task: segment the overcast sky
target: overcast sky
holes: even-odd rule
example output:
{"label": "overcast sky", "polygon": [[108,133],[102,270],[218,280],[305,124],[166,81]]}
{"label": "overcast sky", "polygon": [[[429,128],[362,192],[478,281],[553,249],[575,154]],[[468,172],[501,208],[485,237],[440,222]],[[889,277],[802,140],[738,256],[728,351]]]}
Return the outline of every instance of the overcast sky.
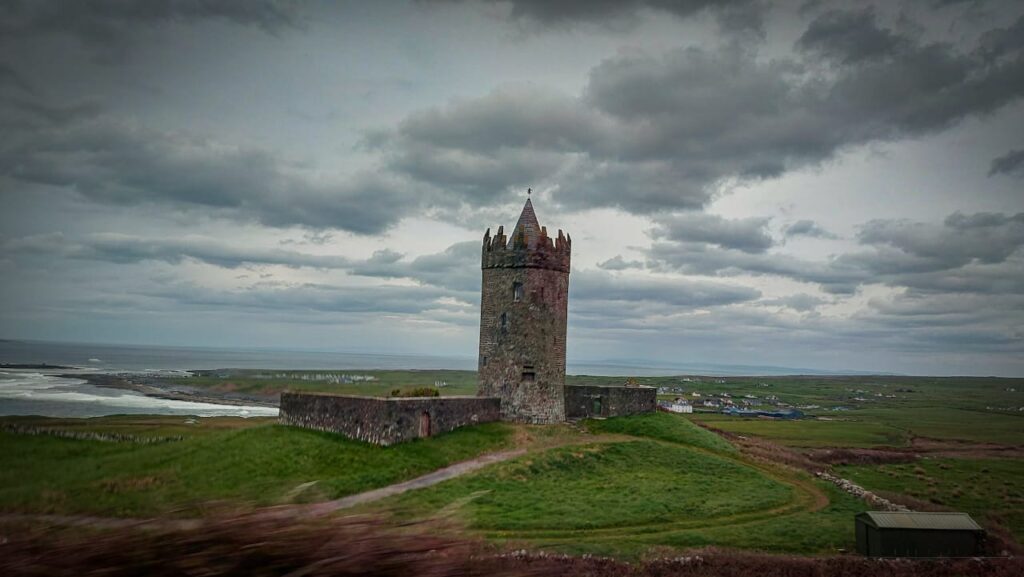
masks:
{"label": "overcast sky", "polygon": [[93,342],[279,348],[476,356],[481,242],[485,229],[513,225],[530,186],[541,223],[573,237],[568,362],[637,359],[931,374],[1024,375],[1024,6],[1018,1],[789,2],[685,0],[332,2],[0,0],[0,337]]}

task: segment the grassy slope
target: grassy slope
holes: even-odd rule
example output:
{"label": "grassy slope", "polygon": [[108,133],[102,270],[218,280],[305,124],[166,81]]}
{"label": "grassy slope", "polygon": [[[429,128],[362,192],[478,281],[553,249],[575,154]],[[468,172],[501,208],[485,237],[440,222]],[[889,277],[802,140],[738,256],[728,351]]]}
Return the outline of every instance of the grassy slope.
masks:
{"label": "grassy slope", "polygon": [[[586,552],[637,557],[653,546],[692,547],[711,545],[802,553],[822,553],[852,546],[852,515],[866,508],[862,502],[809,479],[805,475],[745,462],[731,445],[677,415],[655,414],[587,422],[590,431],[622,434],[651,439],[562,448],[492,467],[475,474],[391,499],[381,505],[402,518],[427,516],[440,511],[457,511],[470,528],[492,538],[576,553]],[[819,510],[820,492],[827,494],[830,503]]]}
{"label": "grassy slope", "polygon": [[618,433],[670,442],[728,454],[737,454],[736,448],[727,441],[717,435],[699,427],[678,416],[659,412],[655,413],[621,418],[586,421],[586,428],[595,433]]}
{"label": "grassy slope", "polygon": [[221,500],[260,506],[280,502],[300,484],[316,481],[306,498],[335,498],[411,478],[461,460],[504,447],[510,442],[510,427],[499,422],[460,430],[431,439],[385,448],[348,440],[336,435],[273,425],[265,425],[193,436],[183,441],[156,445],[96,442],[0,433],[0,508],[7,511],[98,514],[125,516],[148,515],[175,511],[187,515],[201,513],[206,502]]}
{"label": "grassy slope", "polygon": [[679,446],[667,446],[649,441],[587,445],[550,450],[540,455],[531,455],[434,488],[407,494],[396,503],[405,515],[437,510],[463,497],[477,495],[464,506],[472,529],[506,531],[552,529],[587,529],[667,523],[684,516],[691,519],[706,519],[763,509],[784,504],[792,497],[790,488],[734,461],[720,458]]}
{"label": "grassy slope", "polygon": [[1005,524],[1019,540],[1024,541],[1024,461],[1009,459],[926,459],[908,464],[894,464],[874,466],[837,466],[839,473],[870,489],[901,493],[970,513],[982,519],[993,517]]}

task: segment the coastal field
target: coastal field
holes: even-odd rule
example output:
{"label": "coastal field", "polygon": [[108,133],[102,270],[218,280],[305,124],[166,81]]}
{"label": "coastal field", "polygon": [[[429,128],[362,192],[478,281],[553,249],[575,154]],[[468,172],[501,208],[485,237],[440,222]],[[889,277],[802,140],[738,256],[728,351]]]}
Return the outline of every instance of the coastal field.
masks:
{"label": "coastal field", "polygon": [[425,387],[436,387],[443,396],[475,395],[477,390],[476,373],[472,371],[442,370],[357,370],[335,371],[289,371],[235,370],[202,371],[191,377],[163,379],[168,382],[212,392],[263,395],[275,395],[285,390],[319,392],[371,396],[389,396],[393,390],[408,390]]}
{"label": "coastal field", "polygon": [[[1024,379],[957,377],[848,376],[710,377],[632,377],[634,383],[660,388],[659,399],[687,398],[697,409],[689,418],[723,432],[762,437],[790,447],[910,447],[917,438],[1005,445],[1024,445]],[[442,395],[472,395],[477,392],[475,371],[348,371],[331,373],[374,378],[370,381],[340,383],[314,378],[326,372],[318,371],[279,371],[234,370],[205,372],[199,377],[165,379],[171,383],[213,394],[248,393],[272,396],[286,390],[329,392],[385,397],[393,391],[444,384],[437,391]],[[778,404],[800,409],[808,418],[793,420],[780,420],[723,415],[719,408],[705,409],[702,402],[711,398],[721,399],[721,394],[740,402],[750,396],[763,408]],[[569,375],[566,384],[585,385],[622,385],[625,377]]]}
{"label": "coastal field", "polygon": [[[87,419],[0,417],[0,514],[190,518],[330,501],[412,479],[452,464],[515,449],[524,454],[435,485],[357,506],[353,511],[405,522],[444,519],[468,534],[505,546],[639,558],[649,554],[710,546],[781,553],[822,555],[853,550],[852,516],[869,505],[812,476],[812,471],[827,470],[915,509],[955,509],[969,512],[994,533],[1018,542],[1024,540],[1024,413],[1012,409],[1022,403],[1020,379],[924,379],[901,377],[647,377],[635,381],[664,389],[663,398],[687,397],[699,410],[689,416],[660,413],[545,427],[493,423],[388,448],[351,441],[336,435],[282,427],[272,419],[117,416]],[[250,393],[270,396],[287,389],[385,395],[395,389],[442,384],[440,394],[475,394],[475,374],[463,371],[211,371],[197,377],[166,379],[160,386],[184,387],[210,397]],[[805,418],[792,420],[730,416],[701,410],[700,401],[725,395],[804,407]],[[572,384],[622,384],[623,378],[570,376]]]}

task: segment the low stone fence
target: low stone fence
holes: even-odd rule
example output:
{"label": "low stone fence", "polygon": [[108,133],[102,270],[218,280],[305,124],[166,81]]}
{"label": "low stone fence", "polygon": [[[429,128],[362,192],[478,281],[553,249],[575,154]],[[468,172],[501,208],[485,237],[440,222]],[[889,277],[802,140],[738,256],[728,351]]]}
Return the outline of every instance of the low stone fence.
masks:
{"label": "low stone fence", "polygon": [[815,476],[832,483],[845,492],[855,497],[862,499],[872,506],[885,511],[910,511],[907,507],[890,501],[848,480],[823,471],[818,471]]}
{"label": "low stone fence", "polygon": [[631,387],[620,386],[614,387],[575,385],[565,385],[565,410],[567,419],[622,416],[656,411],[656,400],[657,392],[656,388],[643,386]]}
{"label": "low stone fence", "polygon": [[500,420],[500,402],[498,398],[458,396],[448,397],[385,398],[313,393],[283,392],[281,396],[279,418],[281,424],[337,433],[358,440],[386,446],[418,438],[431,436],[464,426]]}
{"label": "low stone fence", "polygon": [[49,436],[79,440],[110,442],[126,442],[142,444],[157,444],[180,441],[184,439],[182,435],[170,436],[154,436],[150,437],[119,433],[106,433],[90,431],[80,431],[64,429],[39,427],[15,424],[4,424],[0,427],[0,431],[14,434],[40,436]]}

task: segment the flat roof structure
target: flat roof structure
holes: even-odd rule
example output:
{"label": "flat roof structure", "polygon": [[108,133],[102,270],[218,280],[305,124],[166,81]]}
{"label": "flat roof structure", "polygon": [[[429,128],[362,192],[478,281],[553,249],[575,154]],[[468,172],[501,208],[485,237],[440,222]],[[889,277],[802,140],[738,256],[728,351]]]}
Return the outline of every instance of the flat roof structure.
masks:
{"label": "flat roof structure", "polygon": [[982,554],[985,532],[968,514],[957,512],[906,512],[868,511],[855,516],[855,532],[858,552],[866,556],[879,557],[968,557]]}
{"label": "flat roof structure", "polygon": [[984,531],[967,513],[957,512],[944,512],[868,511],[861,514],[875,526],[880,529],[922,529]]}

